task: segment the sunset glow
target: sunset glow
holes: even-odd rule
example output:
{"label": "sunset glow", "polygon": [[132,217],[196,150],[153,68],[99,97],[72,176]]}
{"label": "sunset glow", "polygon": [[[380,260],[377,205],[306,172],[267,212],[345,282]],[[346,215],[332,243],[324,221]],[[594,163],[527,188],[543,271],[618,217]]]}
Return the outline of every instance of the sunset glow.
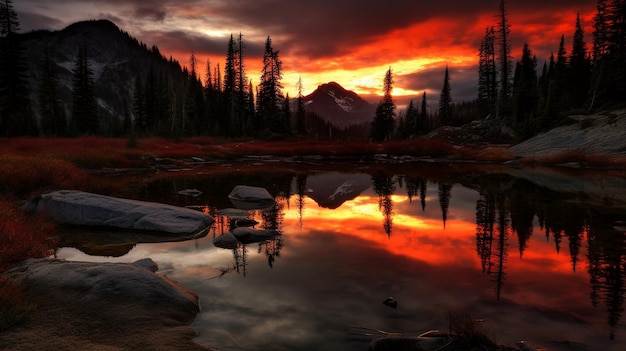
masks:
{"label": "sunset glow", "polygon": [[[222,68],[230,35],[244,34],[246,73],[255,86],[260,76],[264,41],[269,35],[283,62],[283,91],[293,97],[297,95],[296,81],[302,78],[304,95],[309,94],[321,84],[334,81],[374,102],[382,95],[382,79],[386,70],[391,67],[395,77],[394,95],[401,99],[416,98],[424,92],[435,95],[441,90],[444,66],[450,66],[453,101],[462,101],[475,98],[477,54],[486,26],[497,26],[498,1],[475,3],[452,0],[421,2],[399,0],[386,3],[366,1],[345,1],[340,4],[330,1],[284,3],[276,0],[262,2],[244,1],[239,2],[215,1],[207,2],[185,1],[173,2],[165,0],[147,4],[141,1],[96,2],[88,5],[78,1],[58,1],[26,0],[15,3],[24,31],[36,29],[60,29],[76,21],[92,19],[108,19],[149,46],[156,45],[167,58],[171,56],[186,66],[193,51],[202,68],[200,75],[204,76],[205,61],[210,59],[215,68],[219,63]],[[561,34],[566,37],[566,48],[570,50],[576,14],[580,13],[589,44],[595,3],[581,0],[573,1],[559,0],[548,3],[535,1],[507,2],[512,41],[512,54],[516,58],[520,57],[522,44],[528,42],[540,65],[557,49]]]}

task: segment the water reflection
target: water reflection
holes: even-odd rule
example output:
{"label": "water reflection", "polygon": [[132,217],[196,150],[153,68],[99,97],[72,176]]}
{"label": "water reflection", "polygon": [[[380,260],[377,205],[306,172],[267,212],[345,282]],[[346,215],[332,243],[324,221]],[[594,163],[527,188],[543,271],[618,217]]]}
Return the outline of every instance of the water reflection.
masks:
{"label": "water reflection", "polygon": [[[197,325],[207,344],[229,349],[228,342],[216,336],[217,330],[232,334],[239,327],[242,333],[236,339],[251,338],[250,345],[237,347],[250,350],[259,345],[271,350],[277,341],[283,348],[320,349],[332,342],[344,349],[363,349],[363,344],[338,337],[337,330],[355,323],[392,331],[416,331],[433,328],[436,313],[446,314],[450,309],[462,308],[495,322],[491,325],[510,327],[496,330],[501,341],[518,338],[554,340],[554,334],[616,350],[620,345],[603,343],[587,329],[602,330],[596,318],[603,318],[608,328],[604,339],[624,337],[622,317],[625,291],[626,245],[624,232],[615,229],[613,223],[622,219],[623,207],[604,205],[605,199],[578,192],[558,192],[517,177],[494,175],[431,178],[420,174],[399,175],[378,170],[370,174],[329,172],[317,173],[286,172],[271,175],[185,176],[146,183],[139,196],[146,200],[200,206],[218,219],[208,241],[233,230],[237,225],[233,216],[218,215],[218,211],[233,205],[225,200],[232,187],[241,184],[265,187],[275,196],[275,204],[270,209],[246,211],[246,218],[258,222],[253,229],[277,231],[283,235],[253,243],[239,243],[232,249],[196,246],[204,260],[218,252],[231,252],[227,270],[245,279],[226,278],[206,284],[193,280],[193,276],[179,276],[182,281],[200,294],[211,317],[231,325],[231,330],[200,316]],[[399,298],[400,307],[396,313],[372,308],[390,294]],[[178,196],[178,191],[186,188],[201,189],[205,195],[192,198]],[[300,341],[287,338],[282,327],[301,337]],[[307,328],[322,334],[306,333]],[[270,299],[277,309],[268,307]]]}

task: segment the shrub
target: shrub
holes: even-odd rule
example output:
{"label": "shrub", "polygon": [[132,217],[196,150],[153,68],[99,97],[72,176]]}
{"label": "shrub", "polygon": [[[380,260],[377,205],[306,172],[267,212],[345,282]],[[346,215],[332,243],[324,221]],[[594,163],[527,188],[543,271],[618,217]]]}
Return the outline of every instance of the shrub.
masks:
{"label": "shrub", "polygon": [[49,256],[53,253],[57,243],[55,235],[56,232],[54,224],[41,215],[29,215],[14,207],[12,204],[5,201],[0,201],[0,272],[8,265],[28,258]]}
{"label": "shrub", "polygon": [[477,321],[465,313],[449,312],[449,329],[450,333],[454,339],[454,349],[473,350],[490,350],[498,347],[496,344],[488,335],[488,331],[482,322]]}

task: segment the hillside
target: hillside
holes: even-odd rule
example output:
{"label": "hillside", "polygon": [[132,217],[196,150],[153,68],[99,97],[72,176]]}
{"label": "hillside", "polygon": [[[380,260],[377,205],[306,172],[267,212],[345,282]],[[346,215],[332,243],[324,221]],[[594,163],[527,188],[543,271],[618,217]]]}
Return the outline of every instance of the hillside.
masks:
{"label": "hillside", "polygon": [[122,120],[127,113],[131,113],[133,105],[133,96],[136,79],[145,79],[151,69],[157,75],[165,73],[169,78],[173,88],[181,92],[185,77],[178,63],[165,59],[155,46],[149,48],[118,28],[115,24],[107,20],[77,22],[59,31],[36,31],[21,35],[28,63],[28,82],[31,88],[31,98],[34,112],[39,116],[38,94],[41,71],[41,62],[47,49],[51,60],[56,63],[59,82],[60,97],[69,115],[71,107],[72,73],[79,46],[85,44],[87,48],[89,63],[94,75],[100,116],[105,126],[116,120]]}

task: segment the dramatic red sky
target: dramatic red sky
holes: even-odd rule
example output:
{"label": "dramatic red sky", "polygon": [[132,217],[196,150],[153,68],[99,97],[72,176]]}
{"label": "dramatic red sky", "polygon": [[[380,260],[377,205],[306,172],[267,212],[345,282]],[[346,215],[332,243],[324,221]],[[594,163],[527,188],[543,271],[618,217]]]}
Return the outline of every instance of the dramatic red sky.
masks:
{"label": "dramatic red sky", "polygon": [[[319,85],[333,80],[375,102],[381,93],[385,71],[391,66],[395,76],[394,95],[399,101],[416,98],[425,90],[430,98],[437,100],[443,84],[443,69],[449,64],[453,100],[460,101],[475,98],[478,48],[486,27],[497,24],[498,0],[478,1],[456,0],[314,0],[290,1],[268,0],[92,0],[22,0],[13,2],[24,31],[36,29],[60,29],[76,21],[92,19],[109,19],[133,36],[149,45],[157,45],[165,56],[173,56],[186,66],[192,50],[201,66],[203,76],[207,58],[214,64],[223,63],[230,35],[244,34],[247,75],[255,85],[259,80],[265,38],[270,35],[275,50],[279,50],[284,67],[283,85],[292,98],[297,94],[296,83],[301,76],[305,95],[311,92]],[[515,58],[520,57],[522,44],[528,42],[540,65],[557,49],[561,35],[565,35],[567,52],[570,48],[577,12],[581,14],[588,42],[590,43],[595,0],[507,0],[507,6],[513,43],[512,53]]]}

